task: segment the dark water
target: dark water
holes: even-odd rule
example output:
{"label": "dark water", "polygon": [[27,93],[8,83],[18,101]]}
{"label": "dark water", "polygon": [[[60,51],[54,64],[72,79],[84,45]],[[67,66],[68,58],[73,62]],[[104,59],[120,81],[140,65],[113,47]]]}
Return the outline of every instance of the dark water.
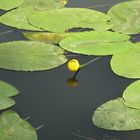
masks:
{"label": "dark water", "polygon": [[[109,100],[114,99],[121,96],[123,91],[132,80],[123,78],[116,75],[111,71],[109,63],[111,57],[104,57],[89,65],[78,73],[77,78],[79,82],[78,86],[74,88],[68,86],[66,82],[68,77],[72,77],[73,74],[68,71],[66,64],[56,69],[40,72],[19,72],[0,69],[0,79],[12,84],[20,90],[20,96],[15,97],[16,105],[12,108],[24,118],[31,116],[31,119],[28,121],[35,127],[39,127],[42,123],[44,126],[43,128],[37,131],[39,140],[82,140],[82,138],[77,137],[72,133],[76,133],[83,136],[92,138],[95,140],[140,140],[140,131],[121,132],[109,131],[97,128],[93,125],[91,120],[93,112],[99,105]],[[117,3],[124,0],[69,0],[68,7],[87,7],[95,5],[111,5],[109,6],[94,8],[94,9],[106,12],[108,8]],[[3,41],[20,40],[24,38],[19,34],[23,31],[14,30],[14,32],[6,35],[0,36],[0,41],[3,42]],[[82,56],[76,56],[79,60],[81,64],[84,63],[93,58],[94,57]],[[13,28],[0,25],[0,32],[1,32],[13,29]],[[140,37],[135,36],[135,41],[140,40]],[[68,57],[70,59],[75,57]]]}

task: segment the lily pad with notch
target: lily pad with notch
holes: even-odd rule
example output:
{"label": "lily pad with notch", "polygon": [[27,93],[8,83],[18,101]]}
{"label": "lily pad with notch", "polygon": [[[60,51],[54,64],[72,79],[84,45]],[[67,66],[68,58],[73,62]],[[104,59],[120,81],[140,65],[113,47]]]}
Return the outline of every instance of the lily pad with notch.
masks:
{"label": "lily pad with notch", "polygon": [[140,43],[138,42],[139,43],[135,43],[133,48],[125,52],[113,55],[113,56],[110,63],[112,71],[116,74],[120,76],[126,77],[129,78],[140,78],[140,60],[139,62],[140,58]]}
{"label": "lily pad with notch", "polygon": [[108,11],[107,15],[111,17],[110,19],[110,23],[114,25],[113,26],[112,28],[115,32],[116,31],[127,34],[135,34],[140,33],[140,25],[139,27],[140,23],[140,1],[138,0],[132,0],[134,1],[129,1],[120,3],[114,6]]}
{"label": "lily pad with notch", "polygon": [[63,33],[67,30],[69,29],[81,27],[84,28],[91,28],[100,31],[105,31],[111,28],[113,26],[111,25],[110,25],[108,21],[111,18],[104,13],[84,8],[61,8],[63,9],[59,9],[44,11],[37,11],[32,14],[29,15],[28,18],[30,24],[41,29],[46,30],[52,32],[56,32]]}

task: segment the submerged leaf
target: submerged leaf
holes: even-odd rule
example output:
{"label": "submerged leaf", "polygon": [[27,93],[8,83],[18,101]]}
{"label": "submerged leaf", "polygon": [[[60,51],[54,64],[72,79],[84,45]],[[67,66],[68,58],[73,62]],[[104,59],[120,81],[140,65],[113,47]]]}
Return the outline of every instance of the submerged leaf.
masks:
{"label": "submerged leaf", "polygon": [[21,119],[15,112],[11,111],[7,111],[3,113],[0,117],[0,138],[3,140],[37,140],[37,135],[33,127],[27,122]]}
{"label": "submerged leaf", "polygon": [[92,119],[94,124],[99,127],[105,129],[120,131],[124,131],[140,129],[140,110],[130,108],[123,104],[123,99],[121,98],[119,98],[115,100],[112,100],[104,104],[97,108],[93,115],[93,117]]}
{"label": "submerged leaf", "polygon": [[92,28],[99,31],[104,31],[109,29],[113,26],[108,24],[109,17],[106,14],[96,11],[83,8],[61,8],[63,9],[59,9],[44,11],[37,11],[34,13],[29,15],[28,19],[31,24],[37,27],[48,31],[57,32],[64,32],[69,29],[76,27],[88,28]]}
{"label": "submerged leaf", "polygon": [[17,95],[19,92],[16,88],[9,84],[3,81],[0,81],[0,95],[2,95],[6,97],[11,97]]}
{"label": "submerged leaf", "polygon": [[123,94],[124,102],[127,106],[138,109],[140,109],[140,80],[137,81],[133,83],[127,87]]}
{"label": "submerged leaf", "polygon": [[140,58],[140,43],[135,43],[135,46],[131,49],[129,51],[118,54],[113,55],[112,59],[111,60],[111,67],[114,73],[118,74],[117,75],[129,78],[140,78],[140,60],[139,62]]}
{"label": "submerged leaf", "polygon": [[5,10],[9,10],[17,7],[22,4],[25,0],[0,0],[0,9]]}
{"label": "submerged leaf", "polygon": [[14,100],[9,98],[5,96],[0,94],[0,110],[6,109],[14,105],[15,103],[15,101]]}
{"label": "submerged leaf", "polygon": [[65,38],[71,35],[76,34],[76,32],[74,33],[70,32],[72,33],[56,33],[42,32],[24,32],[23,34],[25,38],[29,39],[30,40],[36,40],[46,42],[46,43],[59,44],[60,41]]}
{"label": "submerged leaf", "polygon": [[33,26],[28,23],[27,17],[35,11],[31,8],[19,8],[8,12],[4,14],[0,17],[0,22],[6,25],[14,27],[21,29],[32,30],[38,31],[42,31],[42,30]]}
{"label": "submerged leaf", "polygon": [[32,71],[45,70],[54,68],[59,66],[63,64],[67,61],[66,57],[63,55],[64,51],[60,48],[56,46],[51,44],[47,44],[42,42],[32,41],[12,41],[14,42],[2,43],[0,45],[0,68],[10,69],[13,70]]}
{"label": "submerged leaf", "polygon": [[115,32],[108,32],[110,31],[102,32],[92,31],[90,32],[78,33],[64,39],[60,42],[60,46],[65,49],[72,52],[77,53],[89,55],[111,55],[117,53],[123,52],[129,50],[133,45],[134,44],[129,41],[128,41],[130,37],[127,35],[122,34]]}
{"label": "submerged leaf", "polygon": [[37,10],[48,10],[52,9],[61,8],[67,3],[67,0],[25,0],[25,2],[19,7],[31,7]]}
{"label": "submerged leaf", "polygon": [[128,34],[136,34],[140,32],[140,1],[138,0],[132,0],[134,1],[129,1],[121,3],[118,4],[114,6],[108,11],[108,15],[111,17],[110,22],[112,25],[113,23],[113,28],[111,28],[115,31],[117,31]]}

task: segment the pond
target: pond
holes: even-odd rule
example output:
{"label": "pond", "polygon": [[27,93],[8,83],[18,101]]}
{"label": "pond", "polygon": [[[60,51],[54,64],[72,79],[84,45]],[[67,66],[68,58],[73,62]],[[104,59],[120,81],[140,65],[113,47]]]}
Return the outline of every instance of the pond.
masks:
{"label": "pond", "polygon": [[[91,138],[91,140],[140,140],[140,130],[134,131],[130,131],[122,132],[112,131],[101,129],[92,124],[92,117],[93,113],[97,107],[106,102],[112,99],[122,96],[122,93],[130,83],[131,83],[135,80],[125,78],[115,75],[112,71],[110,67],[110,62],[111,56],[107,56],[101,58],[82,69],[79,72],[76,76],[77,82],[78,80],[78,85],[74,87],[68,86],[67,80],[73,76],[73,73],[67,69],[67,63],[63,64],[63,65],[51,70],[32,72],[19,72],[10,70],[0,69],[0,76],[1,80],[9,83],[16,87],[20,91],[20,95],[14,97],[16,104],[12,109],[19,114],[22,118],[26,118],[30,116],[29,123],[36,128],[42,125],[44,126],[41,129],[37,130],[38,140],[80,140],[88,138]],[[92,9],[99,10],[97,11],[107,12],[108,9],[117,3],[124,1],[125,0],[69,0],[67,7],[83,7],[85,8],[93,6]],[[25,30],[18,30],[14,28],[1,24],[0,27],[0,33],[11,30],[13,31],[8,33],[0,36],[0,41],[4,42],[16,40],[26,40],[21,33]],[[79,55],[71,53],[67,56],[69,60],[70,59],[77,58],[81,64],[83,64],[94,58],[93,56]],[[135,35],[134,41],[140,41],[140,35]]]}

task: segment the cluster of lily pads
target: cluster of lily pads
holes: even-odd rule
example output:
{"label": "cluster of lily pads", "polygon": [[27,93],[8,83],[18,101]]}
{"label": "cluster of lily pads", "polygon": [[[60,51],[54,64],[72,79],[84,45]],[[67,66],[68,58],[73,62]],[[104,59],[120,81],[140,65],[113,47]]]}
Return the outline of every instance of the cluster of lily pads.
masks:
{"label": "cluster of lily pads", "polygon": [[[140,33],[140,0],[133,0],[120,3],[110,8],[107,14],[94,10],[83,8],[68,8],[64,7],[68,0],[8,0],[10,1],[0,0],[0,9],[7,11],[0,17],[0,23],[20,29],[30,30],[30,32],[24,32],[23,35],[29,40],[8,42],[4,43],[0,43],[0,68],[22,71],[37,71],[55,68],[67,62],[68,60],[65,55],[66,51],[85,55],[104,56],[113,55],[111,61],[111,68],[117,75],[129,78],[140,78],[140,57],[140,43],[134,43],[130,41],[131,37],[130,35]],[[106,103],[98,108],[93,115],[93,121],[95,125],[102,128],[122,131],[140,129],[140,105],[139,103],[140,95],[139,91],[140,87],[140,82],[138,81],[127,88],[123,95],[123,97]],[[69,32],[73,28],[88,28],[92,31],[78,32]]]}
{"label": "cluster of lily pads", "polygon": [[[18,114],[15,112],[11,110],[6,110],[8,111],[4,111],[0,116],[0,139],[5,140],[16,140],[20,139],[27,140],[27,139],[32,140],[37,140],[37,136],[36,131],[26,120],[20,118]],[[19,92],[16,88],[9,84],[5,82],[1,81],[0,82],[0,110],[4,110],[10,107],[12,107],[15,103],[14,99],[9,98],[15,96],[19,94]]]}

